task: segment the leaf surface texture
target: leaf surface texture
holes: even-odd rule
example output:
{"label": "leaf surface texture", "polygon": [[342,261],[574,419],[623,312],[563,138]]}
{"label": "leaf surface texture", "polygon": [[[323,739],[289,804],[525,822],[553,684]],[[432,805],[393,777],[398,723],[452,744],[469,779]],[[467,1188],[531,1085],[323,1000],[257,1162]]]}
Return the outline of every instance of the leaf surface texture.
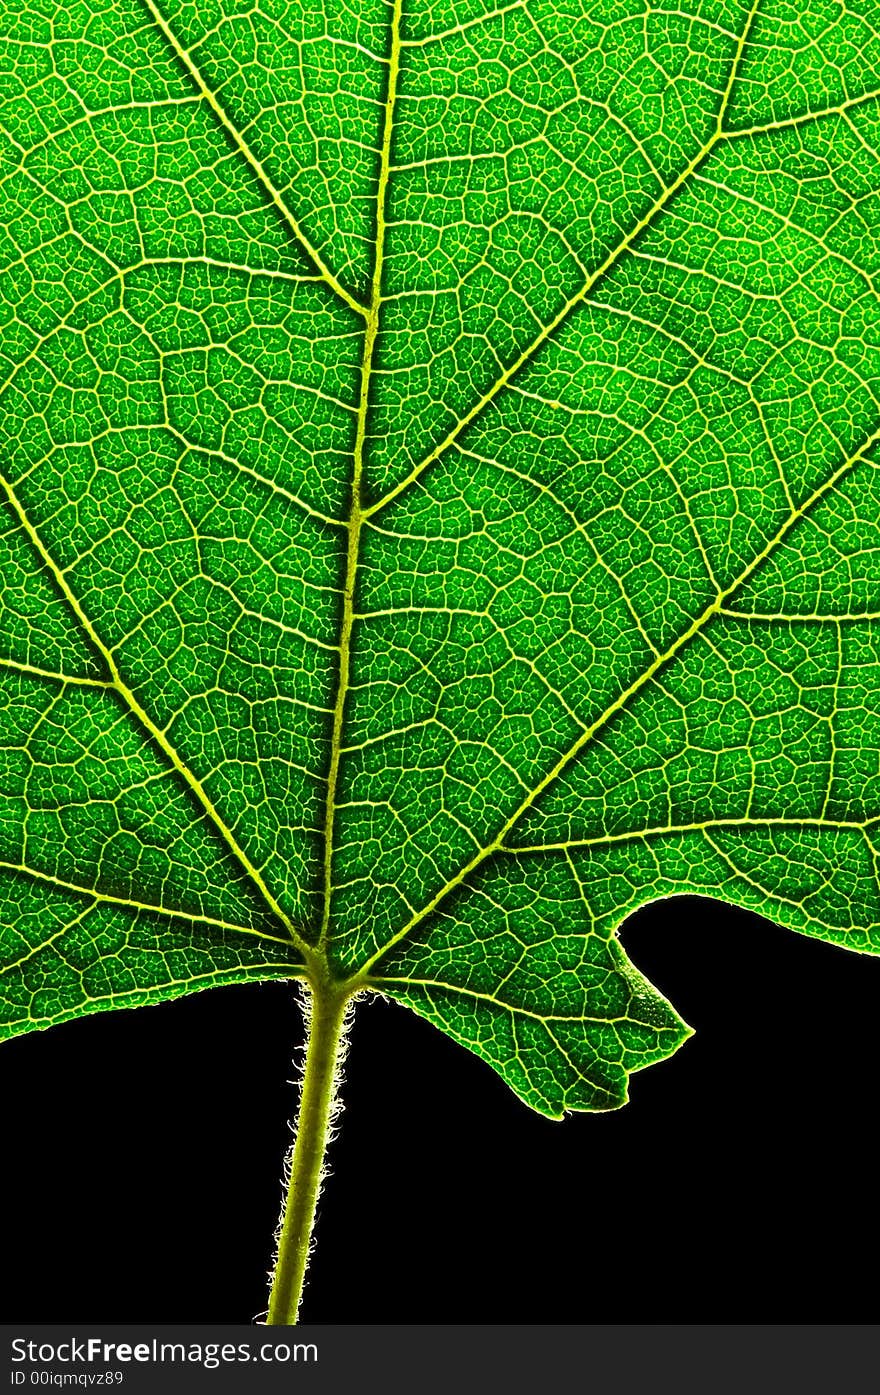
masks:
{"label": "leaf surface texture", "polygon": [[670,1054],[688,1033],[675,1011],[626,959],[616,933],[631,910],[660,896],[700,891],[861,952],[879,949],[880,681],[880,409],[880,10],[872,3],[702,3],[682,8],[614,0],[343,4],[28,1],[3,15],[0,427],[5,499],[0,531],[0,895],[3,899],[0,1031],[9,1035],[101,1008],[155,1001],[212,984],[305,974],[316,961],[405,1003],[490,1062],[528,1103],[547,1114],[621,1104],[629,1072]]}

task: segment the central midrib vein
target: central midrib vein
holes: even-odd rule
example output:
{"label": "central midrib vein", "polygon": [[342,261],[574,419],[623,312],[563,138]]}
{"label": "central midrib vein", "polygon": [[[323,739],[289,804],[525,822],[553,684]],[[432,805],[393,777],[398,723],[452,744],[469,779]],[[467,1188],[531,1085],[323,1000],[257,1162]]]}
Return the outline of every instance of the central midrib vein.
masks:
{"label": "central midrib vein", "polygon": [[362,501],[365,448],[373,361],[379,326],[392,132],[399,71],[402,0],[394,0],[391,24],[388,76],[376,201],[376,231],[374,264],[369,307],[366,322],[353,462],[348,537],[337,694],[334,706],[324,832],[324,903],[318,950],[326,959],[330,926],[335,821],[345,710],[350,681],[352,632],[354,620],[354,597],[362,531],[365,515]]}
{"label": "central midrib vein", "polygon": [[[313,974],[328,968],[336,810],[346,704],[350,685],[354,600],[363,524],[402,492],[437,459],[487,403],[483,400],[461,421],[453,433],[390,492],[364,509],[363,489],[367,425],[374,357],[379,328],[392,133],[400,65],[402,0],[395,0],[390,27],[388,75],[377,190],[375,256],[369,306],[354,300],[330,270],[267,173],[209,87],[189,51],[179,41],[154,1],[144,0],[148,10],[229,135],[271,197],[298,242],[305,249],[327,284],[347,306],[364,317],[365,331],[353,462],[345,573],[337,691],[334,705],[323,836],[323,910],[318,942],[314,949],[300,941]],[[732,60],[714,131],[698,154],[658,198],[645,217],[620,242],[582,288],[502,376],[489,397],[510,380],[617,261],[705,159],[723,135],[722,124],[759,0],[753,2]],[[412,922],[372,956],[353,978],[359,978],[391,945],[408,934],[447,892],[474,868],[469,864]],[[254,877],[261,893],[290,932],[292,928],[260,875]],[[476,857],[481,863],[495,848],[494,841]],[[565,765],[587,738],[583,737],[565,757]],[[541,790],[558,774],[556,767],[540,786]],[[665,655],[642,678],[647,681]],[[210,810],[215,822],[221,823],[214,809]]]}

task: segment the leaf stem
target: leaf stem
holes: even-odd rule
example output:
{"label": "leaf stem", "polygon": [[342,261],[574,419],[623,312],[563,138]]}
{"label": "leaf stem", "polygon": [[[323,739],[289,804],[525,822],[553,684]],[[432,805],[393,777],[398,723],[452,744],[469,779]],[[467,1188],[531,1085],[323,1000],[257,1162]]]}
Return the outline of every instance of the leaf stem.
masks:
{"label": "leaf stem", "polygon": [[300,1103],[285,1211],[279,1239],[277,1263],[270,1297],[267,1325],[295,1324],[301,1299],[325,1158],[337,1093],[345,1021],[351,994],[336,987],[312,985],[310,1009],[306,1008],[308,1037]]}

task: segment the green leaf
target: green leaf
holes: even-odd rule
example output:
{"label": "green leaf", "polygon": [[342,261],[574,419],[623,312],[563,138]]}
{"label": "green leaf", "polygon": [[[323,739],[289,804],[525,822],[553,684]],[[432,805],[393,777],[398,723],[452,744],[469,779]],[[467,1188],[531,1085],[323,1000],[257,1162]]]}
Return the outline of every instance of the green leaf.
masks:
{"label": "green leaf", "polygon": [[630,1072],[672,1053],[689,1029],[627,959],[615,935],[627,914],[654,898],[699,890],[857,951],[879,950],[880,410],[880,9],[870,1],[709,0],[669,10],[618,0],[301,5],[131,0],[29,0],[4,6],[2,72],[2,466],[7,497],[0,536],[2,972],[0,1031],[8,1036],[103,1008],[149,1003],[214,984],[284,976],[384,993],[411,1007],[488,1061],[531,1106],[548,1114],[621,1105]]}

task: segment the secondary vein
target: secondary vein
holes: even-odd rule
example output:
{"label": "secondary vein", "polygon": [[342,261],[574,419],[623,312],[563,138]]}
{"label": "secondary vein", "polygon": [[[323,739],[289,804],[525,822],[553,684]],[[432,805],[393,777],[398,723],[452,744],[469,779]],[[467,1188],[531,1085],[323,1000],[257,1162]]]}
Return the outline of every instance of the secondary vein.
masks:
{"label": "secondary vein", "polygon": [[197,86],[202,97],[206,101],[237,148],[257,177],[299,243],[320,273],[322,278],[341,300],[352,310],[364,318],[368,315],[367,308],[352,296],[334,274],[314,244],[309,238],[284,197],[257,156],[252,150],[206,81],[190,53],[179,40],[153,0],[143,0],[155,22]]}
{"label": "secondary vein", "polygon": [[201,782],[187,766],[164,732],[157,726],[122,677],[113,652],[103,641],[72,589],[64,572],[59,568],[30,519],[11,484],[4,476],[0,476],[9,503],[31,543],[63,594],[93,646],[102,656],[109,672],[112,686],[190,789],[248,877],[259,890],[265,902],[285,928],[292,942],[309,961],[313,957],[311,949],[272,894],[259,870],[250,860],[221,816]]}
{"label": "secondary vein", "polygon": [[[0,860],[0,870],[16,873],[44,883],[60,890],[88,898],[93,904],[83,915],[97,903],[110,905],[123,909],[160,916],[165,919],[181,920],[193,925],[204,925],[236,934],[249,935],[290,949],[289,941],[279,936],[274,936],[253,927],[244,926],[213,916],[181,910],[113,895],[98,889],[71,882],[41,871],[26,864]],[[59,933],[67,932],[72,927],[66,924]],[[4,964],[4,971],[16,965]],[[34,947],[34,951],[44,947],[46,942],[39,946]]]}
{"label": "secondary vein", "polygon": [[880,440],[880,427],[863,442],[859,450],[842,463],[809,497],[799,509],[794,510],[773,536],[733,582],[712,601],[681,635],[590,724],[521,802],[494,839],[476,854],[424,907],[417,911],[406,925],[392,936],[369,957],[360,968],[357,977],[366,980],[370,969],[388,950],[408,936],[431,911],[494,853],[506,851],[506,841],[516,825],[545,790],[559,778],[593,737],[668,663],[699,633],[714,616],[722,612],[725,602],[746,583],[758,567],[775,551],[792,529]]}
{"label": "secondary vein", "polygon": [[712,134],[674,181],[665,187],[645,214],[620,240],[574,294],[568,298],[556,315],[547,323],[464,416],[460,418],[443,439],[396,485],[364,510],[364,519],[370,518],[397,498],[452,446],[469,426],[528,363],[577,307],[585,301],[593,287],[605,277],[696,171],[721,141],[727,138],[724,121],[746,43],[757,13],[760,0],[754,0],[736,48]]}

